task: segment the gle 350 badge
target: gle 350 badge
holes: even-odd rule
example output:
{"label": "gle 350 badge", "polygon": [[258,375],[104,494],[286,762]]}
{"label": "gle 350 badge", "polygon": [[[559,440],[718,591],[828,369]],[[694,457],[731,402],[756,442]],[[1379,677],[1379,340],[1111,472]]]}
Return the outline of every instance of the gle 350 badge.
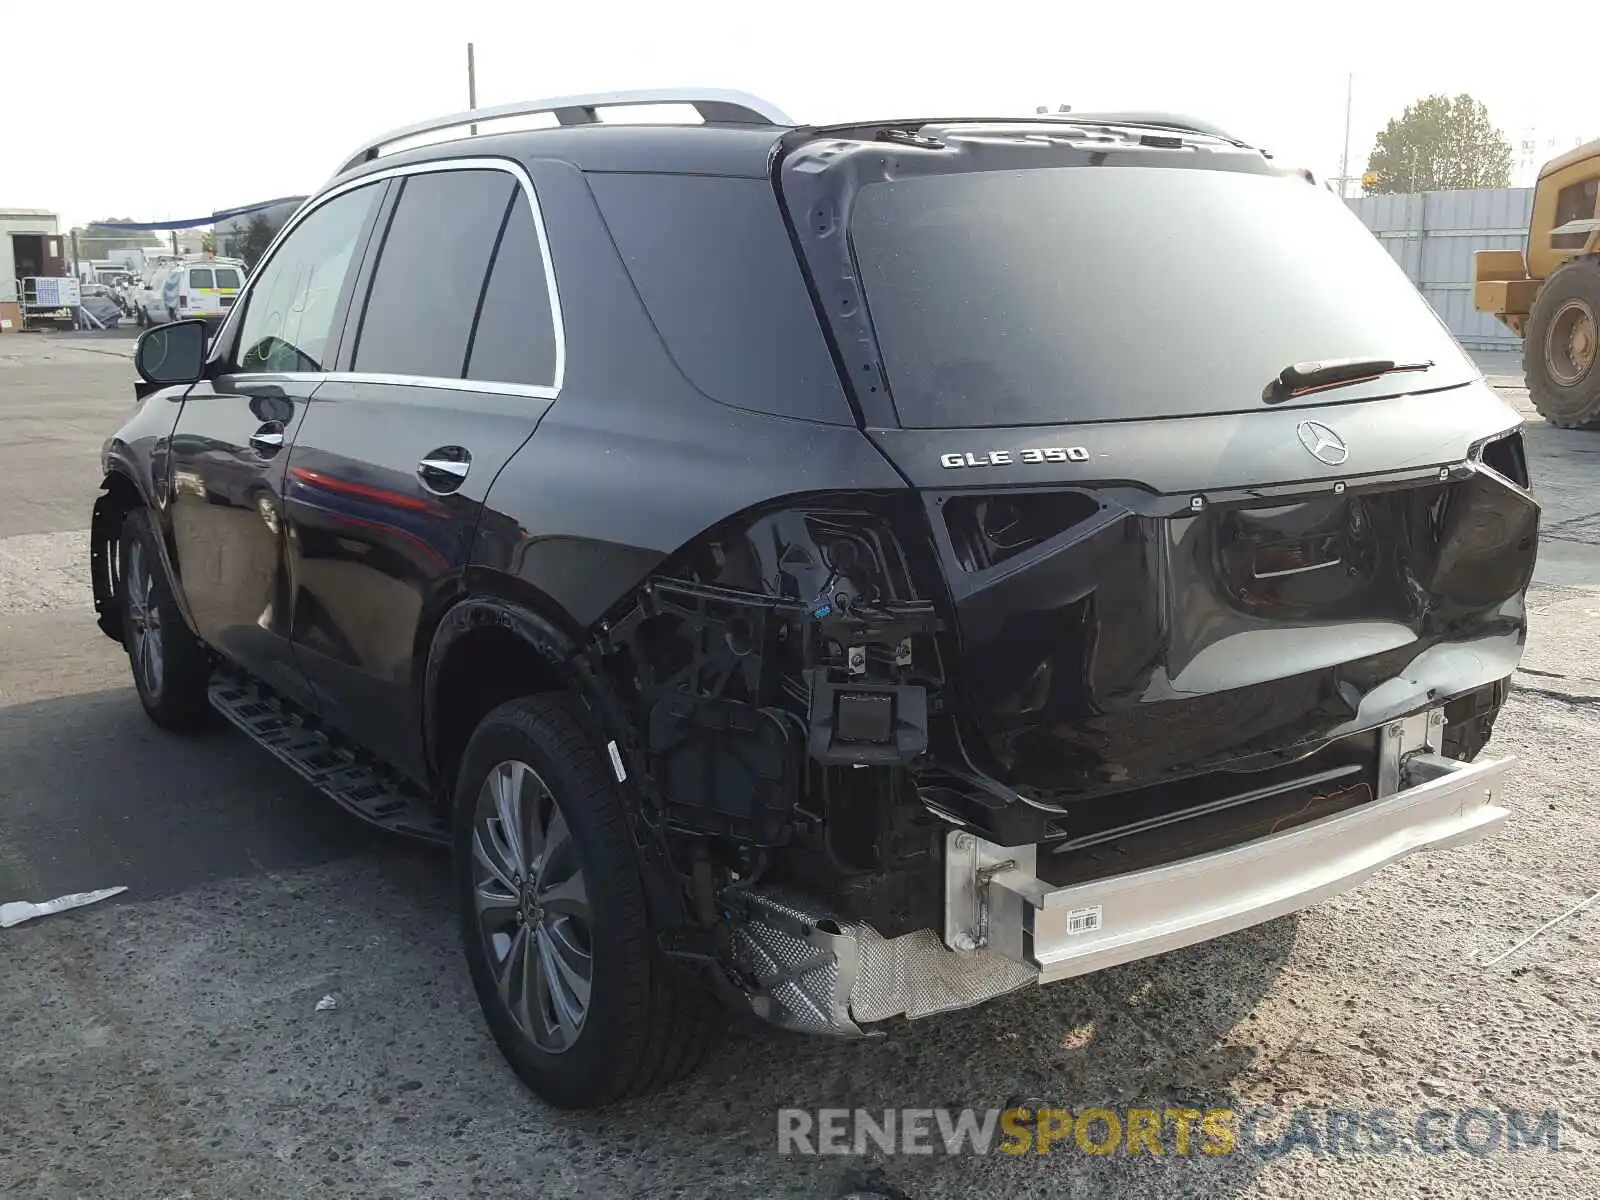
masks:
{"label": "gle 350 badge", "polygon": [[993,450],[981,452],[949,452],[940,455],[941,466],[948,469],[1025,464],[1032,465],[1088,462],[1090,457],[1086,448],[1080,446],[1031,448],[1018,451],[1008,450]]}

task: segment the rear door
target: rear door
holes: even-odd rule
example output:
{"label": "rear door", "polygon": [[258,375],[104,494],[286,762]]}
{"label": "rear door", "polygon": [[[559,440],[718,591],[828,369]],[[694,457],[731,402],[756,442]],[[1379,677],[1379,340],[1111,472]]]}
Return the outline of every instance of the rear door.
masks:
{"label": "rear door", "polygon": [[214,276],[216,288],[216,307],[220,315],[226,316],[236,302],[243,286],[243,276],[239,267],[232,265],[219,265],[214,268]]}
{"label": "rear door", "polygon": [[419,716],[414,700],[420,662],[419,630],[450,596],[465,567],[485,496],[499,470],[527,439],[557,394],[562,369],[559,313],[532,186],[522,170],[503,160],[459,160],[405,169],[396,179],[372,263],[359,282],[339,371],[323,385],[297,437],[285,491],[289,563],[297,588],[293,635],[296,651],[320,700],[325,719],[403,770],[423,777]]}
{"label": "rear door", "polygon": [[187,269],[180,284],[178,310],[180,316],[186,318],[215,319],[219,317],[214,269],[209,267],[192,267]]}
{"label": "rear door", "polygon": [[188,268],[186,286],[180,290],[179,310],[185,317],[219,321],[226,316],[240,290],[241,278],[237,268],[221,265]]}
{"label": "rear door", "polygon": [[202,639],[250,672],[295,700],[308,704],[312,696],[293,660],[288,637],[293,597],[283,555],[282,485],[291,447],[338,340],[354,274],[374,224],[384,189],[382,183],[337,195],[311,210],[257,273],[241,320],[218,340],[208,378],[193,387],[184,402],[171,443],[172,482],[170,518],[179,581]]}

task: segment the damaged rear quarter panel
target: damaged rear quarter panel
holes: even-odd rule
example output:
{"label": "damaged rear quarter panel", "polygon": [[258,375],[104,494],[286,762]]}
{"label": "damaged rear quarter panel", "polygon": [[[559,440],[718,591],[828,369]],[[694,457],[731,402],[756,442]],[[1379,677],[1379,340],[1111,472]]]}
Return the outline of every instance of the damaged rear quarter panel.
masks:
{"label": "damaged rear quarter panel", "polygon": [[[718,401],[698,390],[674,361],[619,256],[582,172],[562,163],[532,162],[528,164],[540,194],[561,296],[569,359],[562,392],[532,438],[503,469],[488,495],[472,558],[473,565],[514,577],[561,615],[571,630],[583,630],[639,586],[659,563],[719,521],[766,502],[827,492],[904,489],[906,483],[856,427],[776,416]],[[818,413],[837,411],[837,380],[819,380]],[[795,336],[823,336],[817,324]],[[739,328],[727,328],[728,340],[745,336]]]}

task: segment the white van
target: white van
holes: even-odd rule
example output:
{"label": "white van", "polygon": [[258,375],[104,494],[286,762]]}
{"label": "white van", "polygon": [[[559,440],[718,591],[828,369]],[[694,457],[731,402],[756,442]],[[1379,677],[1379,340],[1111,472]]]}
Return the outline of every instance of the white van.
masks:
{"label": "white van", "polygon": [[201,319],[213,324],[221,324],[244,285],[245,271],[242,261],[231,259],[208,259],[166,266],[146,277],[145,284],[136,297],[136,316],[143,324],[152,325],[176,320]]}
{"label": "white van", "polygon": [[163,284],[167,275],[174,269],[170,261],[153,263],[146,266],[140,279],[135,282],[131,298],[134,319],[137,325],[144,327],[165,322],[170,319],[166,312],[161,298]]}

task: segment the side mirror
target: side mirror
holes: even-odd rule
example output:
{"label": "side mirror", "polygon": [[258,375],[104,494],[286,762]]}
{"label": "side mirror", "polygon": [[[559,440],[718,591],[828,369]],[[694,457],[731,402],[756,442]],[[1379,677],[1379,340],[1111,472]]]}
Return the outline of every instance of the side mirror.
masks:
{"label": "side mirror", "polygon": [[140,338],[136,347],[135,364],[141,383],[135,392],[141,397],[161,387],[198,382],[203,376],[208,340],[205,322],[201,320],[185,320],[159,326],[146,331]]}

